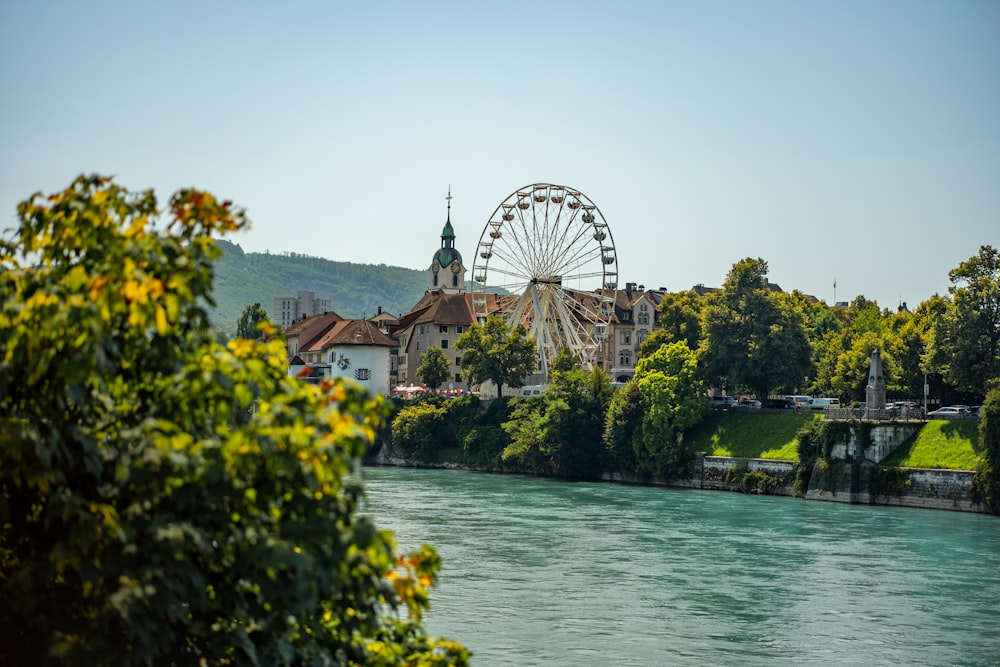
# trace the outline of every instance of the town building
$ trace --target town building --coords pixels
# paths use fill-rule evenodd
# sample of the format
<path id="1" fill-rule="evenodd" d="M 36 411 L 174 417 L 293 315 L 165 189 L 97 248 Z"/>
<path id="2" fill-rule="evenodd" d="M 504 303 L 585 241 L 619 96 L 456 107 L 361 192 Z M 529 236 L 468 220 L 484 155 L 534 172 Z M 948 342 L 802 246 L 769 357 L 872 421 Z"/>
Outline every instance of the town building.
<path id="1" fill-rule="evenodd" d="M 315 293 L 311 291 L 298 291 L 295 297 L 279 297 L 274 299 L 274 310 L 271 314 L 272 321 L 284 329 L 303 318 L 332 311 L 332 302 L 328 299 L 316 298 Z"/>
<path id="2" fill-rule="evenodd" d="M 340 320 L 332 324 L 301 348 L 290 364 L 289 373 L 311 381 L 340 378 L 347 378 L 357 382 L 373 394 L 390 394 L 390 354 L 396 343 L 387 335 L 381 331 L 377 323 L 370 320 Z"/>
<path id="3" fill-rule="evenodd" d="M 617 291 L 615 303 L 615 313 L 610 323 L 609 335 L 605 342 L 601 367 L 606 371 L 612 381 L 618 383 L 626 382 L 634 376 L 636 363 L 638 359 L 640 346 L 658 325 L 657 307 L 667 292 L 664 287 L 657 290 L 646 290 L 644 286 L 633 283 L 626 283 L 625 289 Z"/>
<path id="4" fill-rule="evenodd" d="M 474 321 L 470 295 L 466 291 L 465 282 L 466 268 L 463 263 L 461 254 L 455 247 L 456 236 L 450 219 L 451 195 L 449 190 L 446 222 L 440 237 L 440 246 L 434 253 L 428 271 L 428 288 L 422 298 L 406 313 L 401 316 L 394 334 L 396 345 L 395 375 L 389 377 L 394 386 L 412 386 L 420 383 L 415 370 L 420 366 L 423 353 L 432 346 L 440 347 L 450 362 L 449 380 L 440 389 L 463 392 L 467 386 L 461 375 L 460 356 L 455 354 L 454 343 Z"/>

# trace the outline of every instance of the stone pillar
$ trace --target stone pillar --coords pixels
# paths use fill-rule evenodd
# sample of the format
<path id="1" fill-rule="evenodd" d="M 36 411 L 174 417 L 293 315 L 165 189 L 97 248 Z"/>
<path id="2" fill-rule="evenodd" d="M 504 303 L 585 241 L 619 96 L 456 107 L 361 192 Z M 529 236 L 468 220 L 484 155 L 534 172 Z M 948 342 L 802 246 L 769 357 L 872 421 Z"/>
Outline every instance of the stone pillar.
<path id="1" fill-rule="evenodd" d="M 867 386 L 866 384 L 866 415 L 869 419 L 873 418 L 877 419 L 880 411 L 883 409 L 886 399 L 886 387 L 884 379 L 882 363 L 879 350 L 875 348 L 872 352 Z"/>

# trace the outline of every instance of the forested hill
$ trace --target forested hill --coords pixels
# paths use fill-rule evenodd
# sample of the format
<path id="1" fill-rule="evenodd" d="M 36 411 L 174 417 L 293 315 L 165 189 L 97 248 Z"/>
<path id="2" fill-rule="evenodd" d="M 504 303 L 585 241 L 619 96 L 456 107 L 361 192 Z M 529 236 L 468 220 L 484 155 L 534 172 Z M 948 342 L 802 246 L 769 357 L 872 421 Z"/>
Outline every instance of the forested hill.
<path id="1" fill-rule="evenodd" d="M 317 297 L 330 299 L 334 311 L 346 318 L 371 317 L 380 308 L 395 315 L 408 311 L 426 291 L 428 278 L 425 271 L 392 266 L 333 261 L 299 254 L 245 253 L 239 245 L 219 240 L 224 255 L 216 265 L 215 298 L 218 304 L 211 318 L 215 328 L 229 335 L 235 334 L 237 321 L 247 305 L 258 302 L 272 315 L 276 297 L 293 296 L 300 290 L 313 291 Z"/>

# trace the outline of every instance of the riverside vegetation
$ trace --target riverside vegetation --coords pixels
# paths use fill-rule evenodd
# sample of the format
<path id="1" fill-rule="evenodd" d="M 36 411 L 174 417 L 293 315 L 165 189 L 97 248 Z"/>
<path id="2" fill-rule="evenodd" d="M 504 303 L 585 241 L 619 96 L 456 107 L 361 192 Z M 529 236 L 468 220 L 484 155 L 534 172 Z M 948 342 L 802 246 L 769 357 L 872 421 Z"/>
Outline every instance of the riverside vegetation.
<path id="1" fill-rule="evenodd" d="M 688 466 L 698 454 L 795 461 L 795 480 L 784 480 L 738 466 L 724 480 L 733 487 L 754 493 L 771 493 L 793 481 L 796 494 L 804 494 L 814 466 L 835 467 L 843 463 L 830 457 L 834 445 L 845 441 L 851 428 L 858 429 L 863 439 L 872 426 L 863 422 L 832 422 L 814 414 L 750 414 L 714 413 L 704 408 L 692 427 L 666 430 L 665 437 L 657 437 L 656 418 L 641 414 L 640 383 L 632 383 L 614 393 L 602 378 L 604 374 L 576 370 L 555 372 L 551 390 L 539 397 L 501 398 L 486 402 L 473 395 L 449 400 L 437 397 L 420 398 L 398 405 L 389 431 L 384 433 L 383 444 L 409 461 L 430 464 L 456 464 L 484 470 L 539 474 L 578 479 L 596 479 L 608 473 L 617 473 L 627 479 L 668 481 L 688 475 Z M 995 463 L 998 459 L 997 435 L 987 435 L 999 420 L 1000 390 L 989 394 L 981 420 L 930 421 L 880 464 L 873 474 L 873 491 L 881 495 L 902 493 L 903 488 L 891 481 L 905 478 L 905 468 L 933 468 L 975 471 L 972 494 L 989 511 L 998 513 Z M 825 478 L 832 482 L 838 475 L 829 473 Z"/>

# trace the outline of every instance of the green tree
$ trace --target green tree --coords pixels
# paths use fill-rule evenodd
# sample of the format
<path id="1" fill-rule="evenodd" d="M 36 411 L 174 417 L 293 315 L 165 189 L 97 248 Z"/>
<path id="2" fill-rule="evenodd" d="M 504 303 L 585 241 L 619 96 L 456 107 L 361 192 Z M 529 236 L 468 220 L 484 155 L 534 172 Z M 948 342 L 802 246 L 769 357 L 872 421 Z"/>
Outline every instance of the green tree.
<path id="1" fill-rule="evenodd" d="M 580 361 L 578 355 L 574 354 L 567 346 L 560 346 L 557 351 L 551 363 L 551 371 L 566 371 L 580 368 Z"/>
<path id="2" fill-rule="evenodd" d="M 308 385 L 286 375 L 283 344 L 237 339 L 222 347 L 211 336 L 204 304 L 211 303 L 212 267 L 220 252 L 213 237 L 245 227 L 245 214 L 203 192 L 185 189 L 170 199 L 166 229 L 158 231 L 159 208 L 152 191 L 131 193 L 103 177 L 81 177 L 64 191 L 47 198 L 37 193 L 18 207 L 19 226 L 11 240 L 0 240 L 0 493 L 0 664 L 125 665 L 194 664 L 465 664 L 468 654 L 461 646 L 426 636 L 420 621 L 439 561 L 430 547 L 398 560 L 391 537 L 360 516 L 359 461 L 385 409 L 380 398 L 369 398 L 353 384 Z"/>
<path id="3" fill-rule="evenodd" d="M 391 433 L 393 446 L 407 456 L 424 461 L 434 460 L 438 450 L 447 445 L 449 440 L 447 425 L 445 419 L 447 412 L 446 408 L 436 403 L 438 398 L 433 401 L 419 402 L 401 409 L 392 422 Z"/>
<path id="4" fill-rule="evenodd" d="M 942 317 L 938 319 L 933 328 L 929 355 L 930 365 L 934 370 L 940 370 L 947 381 L 963 391 L 980 395 L 985 394 L 990 381 L 1000 376 L 1000 255 L 992 246 L 983 245 L 977 254 L 961 264 L 948 274 L 952 284 L 948 289 L 952 299 Z"/>
<path id="5" fill-rule="evenodd" d="M 695 292 L 690 291 L 666 294 L 657 307 L 659 326 L 642 345 L 640 349 L 640 357 L 647 356 L 664 344 L 680 341 L 684 341 L 691 350 L 698 350 L 702 341 L 702 322 L 704 305 L 706 300 Z"/>
<path id="6" fill-rule="evenodd" d="M 988 393 L 980 411 L 980 440 L 983 447 L 973 479 L 973 490 L 987 510 L 995 514 L 1000 514 L 1000 387 L 994 387 Z"/>
<path id="7" fill-rule="evenodd" d="M 469 385 L 480 384 L 485 381 L 492 381 L 497 388 L 498 396 L 503 396 L 503 385 L 514 387 L 522 386 L 525 378 L 534 370 L 537 364 L 537 354 L 534 341 L 526 337 L 523 327 L 510 328 L 497 316 L 491 315 L 484 324 L 474 324 L 456 340 L 455 348 L 462 353 L 461 367 Z"/>
<path id="8" fill-rule="evenodd" d="M 261 325 L 267 325 L 269 318 L 267 311 L 263 308 L 259 302 L 255 302 L 245 308 L 238 321 L 236 335 L 241 338 L 252 339 L 258 338 L 261 334 Z"/>
<path id="9" fill-rule="evenodd" d="M 652 476 L 670 478 L 682 474 L 691 456 L 683 444 L 684 433 L 702 419 L 707 409 L 704 384 L 698 375 L 697 356 L 682 340 L 660 348 L 638 362 L 634 378 L 611 401 L 605 422 L 604 442 L 619 470 L 643 477 Z M 622 463 L 635 466 L 632 470 L 622 470 Z"/>
<path id="10" fill-rule="evenodd" d="M 510 443 L 503 452 L 504 461 L 514 461 L 531 470 L 541 470 L 554 475 L 582 479 L 596 479 L 603 470 L 603 450 L 601 436 L 605 413 L 613 391 L 607 376 L 600 368 L 588 370 L 577 369 L 554 371 L 547 392 L 536 398 L 517 398 L 510 419 L 502 426 L 510 436 Z"/>
<path id="11" fill-rule="evenodd" d="M 605 418 L 602 440 L 608 453 L 610 467 L 616 472 L 626 475 L 634 475 L 637 469 L 636 456 L 633 446 L 634 439 L 640 426 L 643 414 L 639 386 L 634 378 L 613 394 Z"/>
<path id="12" fill-rule="evenodd" d="M 721 292 L 711 296 L 705 311 L 705 344 L 700 351 L 705 365 L 705 377 L 711 380 L 725 376 L 730 386 L 752 390 L 764 402 L 772 389 L 779 388 L 791 389 L 800 385 L 811 369 L 811 352 L 800 314 L 769 291 L 766 280 L 767 264 L 764 260 L 747 258 L 735 264 L 729 274 Z"/>
<path id="13" fill-rule="evenodd" d="M 449 379 L 451 364 L 443 350 L 437 346 L 431 346 L 421 356 L 421 364 L 416 370 L 416 375 L 425 385 L 433 390 L 438 389 L 443 383 Z"/>

